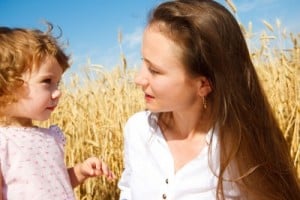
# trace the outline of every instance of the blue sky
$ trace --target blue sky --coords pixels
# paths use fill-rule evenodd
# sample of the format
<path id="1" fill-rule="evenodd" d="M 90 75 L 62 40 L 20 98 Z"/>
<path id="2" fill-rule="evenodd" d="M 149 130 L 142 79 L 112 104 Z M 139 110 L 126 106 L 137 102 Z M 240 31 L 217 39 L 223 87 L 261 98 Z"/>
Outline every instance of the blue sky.
<path id="1" fill-rule="evenodd" d="M 163 1 L 161 0 L 39 0 L 0 0 L 0 26 L 37 28 L 45 30 L 42 20 L 46 20 L 56 25 L 60 26 L 63 31 L 62 40 L 70 42 L 66 52 L 72 55 L 73 64 L 72 71 L 77 71 L 85 65 L 88 59 L 94 64 L 102 65 L 106 69 L 110 69 L 120 64 L 120 45 L 118 41 L 118 32 L 121 31 L 123 35 L 122 49 L 130 67 L 138 66 L 140 58 L 140 43 L 143 30 L 149 10 L 154 6 Z M 281 21 L 283 27 L 286 27 L 287 32 L 300 33 L 300 4 L 299 0 L 233 0 L 238 10 L 236 18 L 246 26 L 250 20 L 253 25 L 254 32 L 258 32 L 263 29 L 262 19 L 274 25 L 277 18 Z M 227 6 L 225 0 L 217 0 L 222 4 Z"/>

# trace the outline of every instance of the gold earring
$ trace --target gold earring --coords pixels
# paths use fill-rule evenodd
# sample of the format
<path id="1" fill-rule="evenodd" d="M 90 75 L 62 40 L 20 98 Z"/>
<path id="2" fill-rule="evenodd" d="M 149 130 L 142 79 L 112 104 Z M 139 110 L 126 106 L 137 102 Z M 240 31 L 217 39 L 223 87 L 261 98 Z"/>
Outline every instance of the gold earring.
<path id="1" fill-rule="evenodd" d="M 203 99 L 203 108 L 206 109 L 207 109 L 207 104 L 206 97 L 204 95 L 202 99 Z"/>

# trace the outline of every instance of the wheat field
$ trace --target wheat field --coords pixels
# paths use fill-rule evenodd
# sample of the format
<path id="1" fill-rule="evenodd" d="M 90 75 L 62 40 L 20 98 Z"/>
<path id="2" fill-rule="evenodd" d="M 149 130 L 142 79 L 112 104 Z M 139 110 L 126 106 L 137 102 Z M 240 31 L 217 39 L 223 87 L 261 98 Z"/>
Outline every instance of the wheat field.
<path id="1" fill-rule="evenodd" d="M 122 155 L 123 143 L 123 138 L 122 131 L 124 124 L 130 115 L 144 108 L 143 96 L 138 88 L 133 83 L 134 75 L 137 70 L 126 66 L 126 59 L 123 55 L 121 66 L 115 66 L 111 71 L 106 71 L 97 65 L 88 64 L 85 74 L 74 74 L 71 78 L 71 83 L 62 85 L 63 94 L 59 106 L 48 121 L 40 125 L 46 126 L 53 124 L 58 124 L 64 131 L 67 138 L 66 153 L 65 159 L 68 167 L 83 160 L 92 155 L 100 157 L 107 163 L 117 176 L 117 179 L 113 181 L 108 181 L 104 178 L 93 178 L 86 181 L 83 185 L 79 186 L 75 189 L 77 199 L 86 200 L 111 200 L 118 199 L 119 192 L 117 188 L 117 181 L 121 174 L 123 167 Z M 252 58 L 271 104 L 290 147 L 290 152 L 293 158 L 299 177 L 300 177 L 300 48 L 299 44 L 300 40 L 300 34 L 287 33 L 281 26 L 280 21 L 276 20 L 275 29 L 270 23 L 263 21 L 266 28 L 262 33 L 252 33 L 252 26 L 251 22 L 247 27 L 241 26 L 248 43 Z"/>

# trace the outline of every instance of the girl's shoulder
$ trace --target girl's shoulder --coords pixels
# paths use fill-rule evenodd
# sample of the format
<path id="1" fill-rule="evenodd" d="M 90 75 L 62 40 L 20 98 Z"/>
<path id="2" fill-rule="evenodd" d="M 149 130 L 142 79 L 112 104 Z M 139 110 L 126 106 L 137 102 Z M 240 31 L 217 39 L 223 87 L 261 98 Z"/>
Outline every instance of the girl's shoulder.
<path id="1" fill-rule="evenodd" d="M 55 125 L 51 125 L 49 128 L 49 134 L 53 135 L 54 137 L 65 145 L 66 141 L 65 134 L 64 136 L 63 132 L 59 126 Z"/>
<path id="2" fill-rule="evenodd" d="M 21 140 L 25 139 L 38 137 L 40 136 L 47 135 L 51 137 L 53 137 L 60 143 L 66 144 L 65 143 L 65 137 L 63 133 L 60 128 L 56 125 L 52 125 L 48 128 L 36 127 L 0 127 L 0 144 L 7 140 L 12 138 L 16 139 L 20 138 Z"/>

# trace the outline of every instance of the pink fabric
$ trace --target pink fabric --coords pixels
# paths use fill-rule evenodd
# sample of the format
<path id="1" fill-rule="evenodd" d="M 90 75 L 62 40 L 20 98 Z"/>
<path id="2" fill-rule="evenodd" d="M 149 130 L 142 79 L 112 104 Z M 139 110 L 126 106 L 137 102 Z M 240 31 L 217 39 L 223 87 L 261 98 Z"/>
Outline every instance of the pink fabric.
<path id="1" fill-rule="evenodd" d="M 43 128 L 31 128 L 9 127 L 10 128 L 0 127 L 0 158 L 1 170 L 3 178 L 3 187 L 2 187 L 4 199 L 13 200 L 67 200 L 75 200 L 74 194 L 66 167 L 64 161 L 64 152 L 65 138 L 59 127 L 51 125 L 49 129 Z"/>

